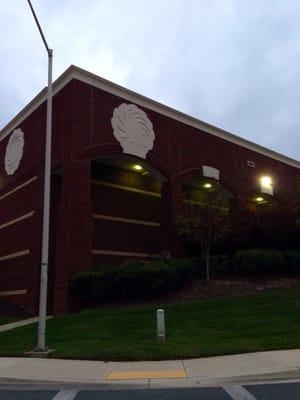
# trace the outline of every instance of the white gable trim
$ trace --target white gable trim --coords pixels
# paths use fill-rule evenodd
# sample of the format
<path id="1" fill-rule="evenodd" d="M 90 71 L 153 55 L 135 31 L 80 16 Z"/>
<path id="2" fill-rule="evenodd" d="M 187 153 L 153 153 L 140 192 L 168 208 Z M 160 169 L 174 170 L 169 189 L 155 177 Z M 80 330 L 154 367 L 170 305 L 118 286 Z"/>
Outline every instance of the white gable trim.
<path id="1" fill-rule="evenodd" d="M 276 160 L 300 169 L 300 161 L 288 157 L 235 135 L 219 128 L 215 127 L 193 117 L 187 115 L 169 107 L 113 83 L 87 71 L 72 65 L 53 83 L 53 96 L 57 93 L 74 78 L 83 82 L 138 105 L 144 107 L 161 114 L 185 124 L 201 130 L 218 137 L 224 140 L 238 145 Z M 47 91 L 45 87 L 30 103 L 0 131 L 0 142 L 16 128 L 20 125 L 22 121 L 26 118 L 41 104 L 46 100 Z"/>

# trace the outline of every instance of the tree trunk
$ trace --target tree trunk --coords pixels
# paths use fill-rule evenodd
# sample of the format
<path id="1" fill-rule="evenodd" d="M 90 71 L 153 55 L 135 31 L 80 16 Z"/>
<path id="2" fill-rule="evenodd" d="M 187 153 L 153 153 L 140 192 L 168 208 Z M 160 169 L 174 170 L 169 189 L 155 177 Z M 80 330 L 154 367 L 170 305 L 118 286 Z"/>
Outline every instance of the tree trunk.
<path id="1" fill-rule="evenodd" d="M 206 278 L 208 282 L 210 279 L 210 255 L 208 251 L 205 257 L 206 271 Z"/>

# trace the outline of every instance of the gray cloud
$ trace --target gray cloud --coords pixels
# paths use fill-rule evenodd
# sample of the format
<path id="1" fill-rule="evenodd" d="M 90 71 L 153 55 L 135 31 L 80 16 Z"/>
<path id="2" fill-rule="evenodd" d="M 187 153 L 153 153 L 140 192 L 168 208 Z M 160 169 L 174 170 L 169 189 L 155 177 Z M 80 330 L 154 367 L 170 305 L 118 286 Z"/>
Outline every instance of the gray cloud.
<path id="1" fill-rule="evenodd" d="M 97 74 L 217 126 L 295 158 L 299 159 L 300 134 L 300 26 L 299 21 L 300 3 L 294 0 L 286 0 L 282 2 L 271 0 L 154 0 L 150 1 L 132 0 L 70 0 L 58 1 L 34 0 L 35 5 L 50 44 L 55 50 L 55 78 L 70 64 L 76 64 Z M 18 0 L 3 3 L 0 18 L 1 36 L 6 39 L 1 42 L 2 64 L 0 82 L 1 87 L 0 122 L 1 127 L 46 84 L 46 55 L 26 3 Z"/>

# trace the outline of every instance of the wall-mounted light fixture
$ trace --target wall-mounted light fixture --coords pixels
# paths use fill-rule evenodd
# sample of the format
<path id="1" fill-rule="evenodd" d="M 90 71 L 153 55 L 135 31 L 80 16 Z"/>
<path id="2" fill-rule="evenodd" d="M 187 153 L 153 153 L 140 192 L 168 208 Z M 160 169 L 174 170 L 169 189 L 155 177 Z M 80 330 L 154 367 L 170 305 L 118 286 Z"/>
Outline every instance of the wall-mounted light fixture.
<path id="1" fill-rule="evenodd" d="M 255 201 L 259 203 L 263 202 L 264 200 L 264 198 L 260 196 L 259 196 L 255 198 Z"/>
<path id="2" fill-rule="evenodd" d="M 203 186 L 205 189 L 209 189 L 212 188 L 212 184 L 210 183 L 207 183 L 203 184 Z"/>
<path id="3" fill-rule="evenodd" d="M 263 176 L 260 178 L 260 182 L 261 192 L 264 193 L 271 195 L 273 195 L 273 182 L 271 177 L 269 176 Z"/>
<path id="4" fill-rule="evenodd" d="M 142 171 L 143 169 L 143 167 L 139 164 L 134 164 L 132 168 L 136 171 Z"/>
<path id="5" fill-rule="evenodd" d="M 271 177 L 267 176 L 262 176 L 261 179 L 261 185 L 265 186 L 266 187 L 272 187 L 272 181 Z"/>

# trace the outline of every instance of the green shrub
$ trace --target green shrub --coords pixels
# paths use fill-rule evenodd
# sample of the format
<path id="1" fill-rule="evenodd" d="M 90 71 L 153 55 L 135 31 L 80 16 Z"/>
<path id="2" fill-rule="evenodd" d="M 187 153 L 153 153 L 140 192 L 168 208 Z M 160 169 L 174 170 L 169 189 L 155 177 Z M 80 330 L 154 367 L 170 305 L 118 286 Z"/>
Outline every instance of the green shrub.
<path id="1" fill-rule="evenodd" d="M 103 264 L 99 264 L 97 265 L 92 267 L 92 271 L 95 272 L 104 272 L 102 271 L 107 272 L 109 270 L 114 270 L 119 267 L 115 265 Z"/>
<path id="2" fill-rule="evenodd" d="M 284 269 L 284 257 L 282 253 L 278 251 L 266 249 L 251 249 L 247 250 L 242 250 L 235 253 L 232 259 L 231 265 L 233 271 L 243 274 L 250 275 L 258 275 L 275 274 L 282 273 Z"/>
<path id="3" fill-rule="evenodd" d="M 283 252 L 283 253 L 285 261 L 285 267 L 284 271 L 288 273 L 295 274 L 299 274 L 300 272 L 300 251 L 298 250 L 287 250 Z"/>
<path id="4" fill-rule="evenodd" d="M 95 301 L 141 299 L 158 296 L 165 295 L 178 288 L 187 280 L 195 276 L 196 270 L 196 265 L 193 260 L 185 259 L 176 259 L 172 258 L 167 260 L 158 260 L 147 262 L 132 260 L 121 266 L 101 266 L 94 267 L 92 271 L 81 273 L 74 277 L 72 284 L 72 292 L 75 297 L 85 300 L 89 299 Z"/>
<path id="5" fill-rule="evenodd" d="M 197 275 L 197 260 L 194 258 L 181 258 L 172 258 L 165 260 L 165 263 L 170 266 L 173 270 L 175 270 L 178 275 L 178 279 L 181 281 L 182 279 L 185 280 L 192 278 Z"/>
<path id="6" fill-rule="evenodd" d="M 178 266 L 177 267 L 164 261 L 157 260 L 149 262 L 133 261 L 129 262 L 125 265 L 120 267 L 116 270 L 115 289 L 119 297 L 123 299 L 129 299 L 144 298 L 163 295 L 168 293 L 173 290 L 174 290 L 182 284 L 182 275 Z"/>
<path id="7" fill-rule="evenodd" d="M 115 271 L 107 269 L 100 272 L 94 271 L 80 272 L 73 280 L 71 286 L 71 290 L 74 295 L 80 299 L 85 300 L 101 301 L 110 300 L 112 293 L 112 289 L 114 285 L 115 275 Z"/>
<path id="8" fill-rule="evenodd" d="M 231 267 L 231 260 L 230 256 L 223 254 L 219 254 L 221 255 L 211 255 L 210 258 L 210 272 L 212 277 L 214 277 L 225 274 L 229 272 Z M 202 278 L 206 278 L 205 263 L 205 261 L 203 257 L 196 257 L 192 259 L 194 264 L 195 271 L 194 272 L 194 276 Z"/>

